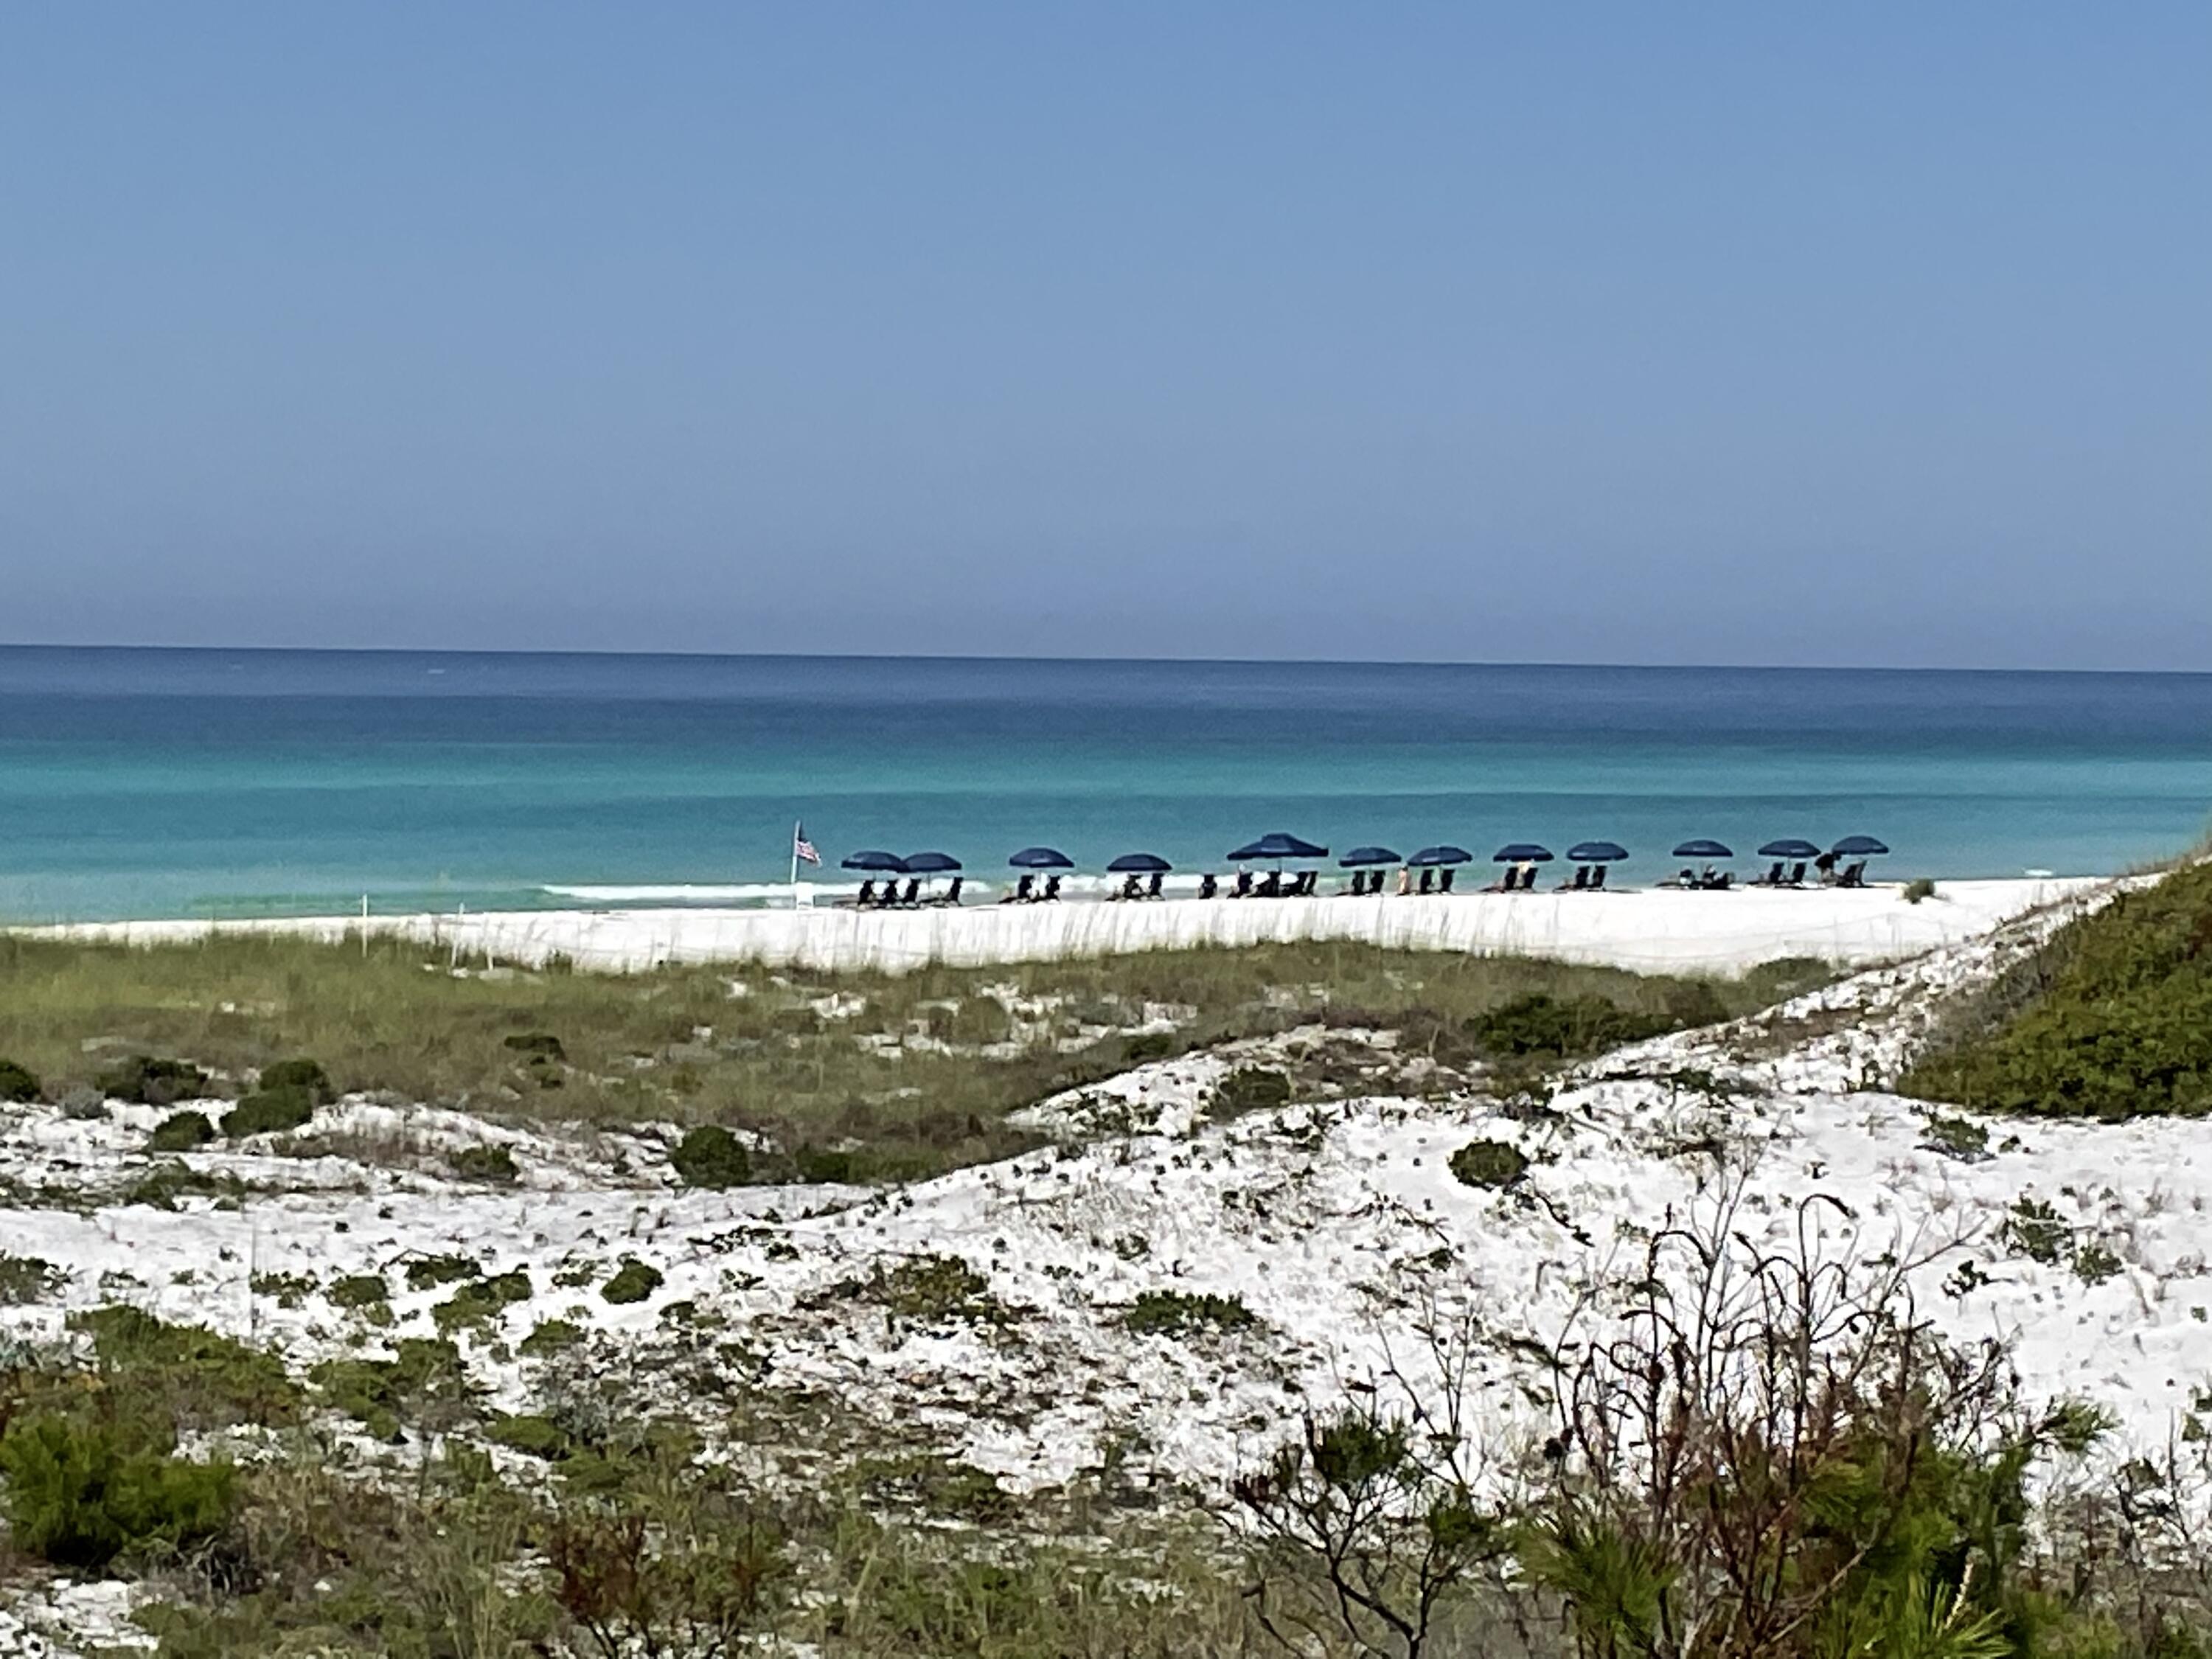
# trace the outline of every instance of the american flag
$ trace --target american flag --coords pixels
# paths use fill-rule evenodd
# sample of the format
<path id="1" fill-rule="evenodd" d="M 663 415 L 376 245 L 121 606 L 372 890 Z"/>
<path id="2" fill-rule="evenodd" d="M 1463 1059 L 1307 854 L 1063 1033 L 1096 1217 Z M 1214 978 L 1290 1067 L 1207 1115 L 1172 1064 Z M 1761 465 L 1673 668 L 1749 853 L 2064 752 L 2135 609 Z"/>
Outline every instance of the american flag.
<path id="1" fill-rule="evenodd" d="M 802 822 L 794 824 L 793 853 L 795 859 L 811 865 L 820 866 L 821 860 L 817 849 L 805 836 Z"/>

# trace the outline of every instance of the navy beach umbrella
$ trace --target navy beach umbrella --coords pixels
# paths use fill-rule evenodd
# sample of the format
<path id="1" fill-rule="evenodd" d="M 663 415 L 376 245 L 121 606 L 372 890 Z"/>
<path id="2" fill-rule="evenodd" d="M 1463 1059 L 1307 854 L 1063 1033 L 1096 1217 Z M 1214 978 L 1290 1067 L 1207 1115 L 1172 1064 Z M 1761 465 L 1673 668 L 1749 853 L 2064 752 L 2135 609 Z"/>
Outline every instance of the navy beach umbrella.
<path id="1" fill-rule="evenodd" d="M 1326 857 L 1329 849 L 1287 834 L 1278 832 L 1269 834 L 1226 854 L 1231 860 L 1309 860 Z"/>
<path id="2" fill-rule="evenodd" d="M 1073 861 L 1057 849 L 1041 846 L 1023 848 L 1012 855 L 1008 860 L 1009 866 L 1020 869 L 1073 869 Z"/>
<path id="3" fill-rule="evenodd" d="M 1407 860 L 1407 866 L 1413 867 L 1425 867 L 1458 865 L 1471 861 L 1473 855 L 1465 849 L 1451 845 L 1438 845 L 1420 849 Z"/>
<path id="4" fill-rule="evenodd" d="M 907 870 L 906 861 L 897 855 L 882 850 L 863 850 L 851 854 L 842 860 L 842 867 L 860 872 L 902 873 Z"/>
<path id="5" fill-rule="evenodd" d="M 1626 860 L 1630 855 L 1627 850 L 1617 843 L 1603 841 L 1590 841 L 1577 844 L 1569 849 L 1567 856 L 1570 860 L 1580 863 L 1606 863 Z"/>
<path id="6" fill-rule="evenodd" d="M 1870 857 L 1888 854 L 1890 848 L 1876 838 L 1865 836 L 1851 836 L 1840 840 L 1832 850 L 1838 857 Z"/>
<path id="7" fill-rule="evenodd" d="M 934 874 L 957 872 L 962 868 L 960 861 L 942 852 L 927 851 L 909 855 L 902 861 L 905 872 L 915 874 Z"/>
<path id="8" fill-rule="evenodd" d="M 1819 857 L 1820 850 L 1816 845 L 1800 839 L 1782 839 L 1765 843 L 1758 849 L 1758 856 L 1775 860 L 1809 860 Z"/>
<path id="9" fill-rule="evenodd" d="M 1674 848 L 1671 856 L 1677 858 L 1700 860 L 1729 859 L 1734 856 L 1731 849 L 1724 844 L 1712 839 L 1694 839 L 1678 845 Z"/>
<path id="10" fill-rule="evenodd" d="M 1132 853 L 1117 857 L 1108 864 L 1106 868 L 1109 872 L 1148 874 L 1169 872 L 1173 867 L 1168 860 L 1150 853 Z"/>
<path id="11" fill-rule="evenodd" d="M 1391 864 L 1398 861 L 1398 855 L 1392 850 L 1377 846 L 1365 846 L 1352 849 L 1339 860 L 1340 866 L 1346 868 Z"/>
<path id="12" fill-rule="evenodd" d="M 1554 855 L 1542 846 L 1533 843 L 1512 843 L 1501 848 L 1493 856 L 1493 862 L 1508 863 L 1539 863 L 1551 861 Z"/>

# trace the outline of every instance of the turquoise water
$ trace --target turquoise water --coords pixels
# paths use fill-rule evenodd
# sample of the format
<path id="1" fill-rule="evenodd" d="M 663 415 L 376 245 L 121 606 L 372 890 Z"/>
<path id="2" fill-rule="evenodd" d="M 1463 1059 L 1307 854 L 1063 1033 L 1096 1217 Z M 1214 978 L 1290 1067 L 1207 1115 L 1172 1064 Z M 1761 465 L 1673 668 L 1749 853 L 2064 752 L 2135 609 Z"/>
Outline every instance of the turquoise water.
<path id="1" fill-rule="evenodd" d="M 1330 845 L 1459 843 L 1484 856 L 1506 841 L 1620 840 L 1637 855 L 1615 879 L 1656 879 L 1677 841 L 1715 836 L 1747 856 L 1764 839 L 1873 833 L 1897 849 L 1885 872 L 1948 876 L 2108 872 L 2194 842 L 2212 817 L 2212 676 L 98 650 L 0 647 L 0 915 L 15 921 L 349 910 L 367 893 L 378 908 L 553 906 L 696 885 L 723 895 L 783 880 L 796 817 L 831 862 L 857 848 L 943 848 L 993 878 L 1014 848 L 1042 841 L 1093 866 L 1125 850 L 1155 850 L 1187 869 L 1218 867 L 1228 848 L 1279 828 Z"/>

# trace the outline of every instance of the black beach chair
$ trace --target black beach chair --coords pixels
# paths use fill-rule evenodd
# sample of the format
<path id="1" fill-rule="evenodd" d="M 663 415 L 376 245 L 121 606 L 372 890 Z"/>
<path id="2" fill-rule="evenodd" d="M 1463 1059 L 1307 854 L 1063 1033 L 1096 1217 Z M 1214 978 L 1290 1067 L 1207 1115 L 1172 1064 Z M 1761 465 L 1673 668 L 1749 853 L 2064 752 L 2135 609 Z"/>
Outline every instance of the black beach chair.
<path id="1" fill-rule="evenodd" d="M 1438 873 L 1437 890 L 1440 895 L 1452 893 L 1456 872 L 1455 867 L 1448 866 L 1442 868 Z"/>
<path id="2" fill-rule="evenodd" d="M 1537 866 L 1532 862 L 1522 866 L 1519 873 L 1518 890 L 1526 892 L 1534 890 L 1537 876 Z"/>
<path id="3" fill-rule="evenodd" d="M 1062 878 L 1060 874 L 1055 872 L 1048 876 L 1041 897 L 1041 902 L 1055 902 L 1059 900 Z"/>
<path id="4" fill-rule="evenodd" d="M 1366 872 L 1363 870 L 1354 870 L 1352 875 L 1350 886 L 1343 890 L 1344 896 L 1362 896 L 1365 893 Z"/>
<path id="5" fill-rule="evenodd" d="M 1034 875 L 1025 872 L 1019 877 L 1013 890 L 1001 897 L 999 902 L 1002 903 L 1027 902 L 1032 899 L 1034 893 Z"/>
<path id="6" fill-rule="evenodd" d="M 1433 892 L 1435 872 L 1431 867 L 1424 866 L 1421 872 L 1417 890 L 1419 895 L 1427 895 Z"/>
<path id="7" fill-rule="evenodd" d="M 1201 874 L 1200 885 L 1197 896 L 1202 900 L 1211 900 L 1218 896 L 1218 878 L 1214 872 L 1207 872 Z"/>
<path id="8" fill-rule="evenodd" d="M 1126 875 L 1122 885 L 1109 896 L 1115 902 L 1132 900 L 1139 897 L 1141 890 L 1140 878 L 1135 872 Z"/>
<path id="9" fill-rule="evenodd" d="M 956 907 L 961 903 L 961 897 L 964 884 L 964 875 L 955 875 L 943 895 L 933 901 L 939 906 Z"/>
<path id="10" fill-rule="evenodd" d="M 1589 890 L 1598 890 L 1604 887 L 1608 866 L 1602 863 L 1589 866 L 1591 872 L 1591 877 L 1589 884 Z"/>
<path id="11" fill-rule="evenodd" d="M 1805 862 L 1800 861 L 1793 865 L 1788 877 L 1786 884 L 1795 887 L 1801 887 L 1804 884 L 1808 867 Z"/>
<path id="12" fill-rule="evenodd" d="M 1155 872 L 1150 875 L 1145 895 L 1148 899 L 1158 899 L 1163 897 L 1164 872 Z"/>
<path id="13" fill-rule="evenodd" d="M 909 879 L 900 903 L 906 908 L 915 907 L 919 902 L 921 882 L 918 877 Z"/>
<path id="14" fill-rule="evenodd" d="M 1231 890 L 1229 896 L 1237 898 L 1251 896 L 1253 893 L 1253 875 L 1249 868 L 1239 869 L 1237 880 Z"/>
<path id="15" fill-rule="evenodd" d="M 1577 865 L 1572 881 L 1561 884 L 1559 890 L 1584 891 L 1589 888 L 1590 872 L 1594 866 L 1587 865 Z"/>
<path id="16" fill-rule="evenodd" d="M 1779 861 L 1773 863 L 1766 875 L 1755 880 L 1748 884 L 1777 887 L 1784 884 L 1784 865 Z"/>
<path id="17" fill-rule="evenodd" d="M 875 902 L 875 884 L 872 878 L 864 880 L 853 902 L 858 908 L 868 908 Z"/>
<path id="18" fill-rule="evenodd" d="M 1838 886 L 1848 888 L 1862 888 L 1866 885 L 1864 878 L 1868 861 L 1862 860 L 1851 863 L 1844 868 L 1837 883 Z"/>

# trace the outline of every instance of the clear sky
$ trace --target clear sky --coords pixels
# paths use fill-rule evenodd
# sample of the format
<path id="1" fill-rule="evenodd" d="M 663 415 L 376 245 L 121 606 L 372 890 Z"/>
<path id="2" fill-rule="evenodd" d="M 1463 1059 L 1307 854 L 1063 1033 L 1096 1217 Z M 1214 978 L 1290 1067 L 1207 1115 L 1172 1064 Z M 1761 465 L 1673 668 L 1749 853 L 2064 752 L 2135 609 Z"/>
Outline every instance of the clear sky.
<path id="1" fill-rule="evenodd" d="M 19 641 L 2212 668 L 2212 5 L 1959 3 L 1881 6 L 1047 4 L 32 3 L 0 6 L 0 639 Z"/>

